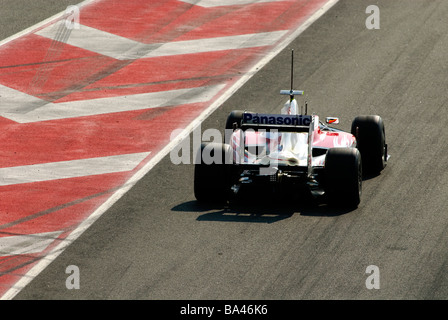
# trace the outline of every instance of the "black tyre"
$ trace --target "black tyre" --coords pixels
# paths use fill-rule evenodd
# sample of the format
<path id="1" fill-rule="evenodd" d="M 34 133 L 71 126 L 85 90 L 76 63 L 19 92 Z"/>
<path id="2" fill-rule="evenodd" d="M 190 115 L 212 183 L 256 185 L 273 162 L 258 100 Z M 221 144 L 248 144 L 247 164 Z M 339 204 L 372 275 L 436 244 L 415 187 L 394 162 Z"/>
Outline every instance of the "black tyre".
<path id="1" fill-rule="evenodd" d="M 329 204 L 340 207 L 357 207 L 360 203 L 362 191 L 362 164 L 361 155 L 358 149 L 354 148 L 331 148 L 327 153 L 325 163 L 325 174 L 326 178 L 325 187 L 325 192 L 327 196 Z"/>
<path id="2" fill-rule="evenodd" d="M 375 174 L 379 174 L 385 167 L 387 163 L 387 148 L 384 123 L 381 117 L 376 115 L 369 116 L 357 116 L 352 123 L 351 132 L 357 139 L 358 148 L 362 156 L 364 173 Z"/>
<path id="3" fill-rule="evenodd" d="M 194 193 L 197 200 L 203 202 L 212 203 L 224 203 L 229 199 L 232 180 L 231 173 L 233 154 L 231 148 L 228 144 L 216 143 L 202 143 L 196 159 L 194 178 Z"/>
<path id="4" fill-rule="evenodd" d="M 233 110 L 229 115 L 227 119 L 225 129 L 232 129 L 234 128 L 234 124 L 236 124 L 236 128 L 238 128 L 240 127 L 244 112 L 245 111 L 239 110 Z"/>
<path id="5" fill-rule="evenodd" d="M 239 110 L 233 110 L 229 115 L 227 119 L 225 129 L 234 129 L 234 124 L 236 124 L 236 128 L 240 128 L 241 126 L 241 122 L 243 118 L 243 116 L 245 112 L 253 113 L 255 112 Z"/>

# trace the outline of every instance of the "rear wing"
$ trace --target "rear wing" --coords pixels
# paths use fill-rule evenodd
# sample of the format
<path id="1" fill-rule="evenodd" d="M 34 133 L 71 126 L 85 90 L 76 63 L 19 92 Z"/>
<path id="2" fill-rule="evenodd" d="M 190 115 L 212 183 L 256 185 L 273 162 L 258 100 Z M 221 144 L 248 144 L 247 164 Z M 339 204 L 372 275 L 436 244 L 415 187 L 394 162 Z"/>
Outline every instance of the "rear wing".
<path id="1" fill-rule="evenodd" d="M 309 115 L 295 115 L 273 114 L 264 114 L 244 112 L 241 122 L 241 129 L 246 130 L 246 129 L 263 130 L 273 130 L 292 132 L 309 132 L 310 126 L 313 121 L 313 117 Z"/>
<path id="2" fill-rule="evenodd" d="M 273 114 L 263 114 L 244 112 L 240 127 L 241 141 L 244 141 L 245 130 L 252 129 L 257 131 L 262 130 L 271 130 L 281 132 L 299 132 L 308 133 L 308 138 L 307 173 L 308 178 L 313 174 L 312 159 L 312 146 L 314 139 L 314 130 L 316 126 L 315 121 L 316 117 L 309 115 L 295 115 Z"/>

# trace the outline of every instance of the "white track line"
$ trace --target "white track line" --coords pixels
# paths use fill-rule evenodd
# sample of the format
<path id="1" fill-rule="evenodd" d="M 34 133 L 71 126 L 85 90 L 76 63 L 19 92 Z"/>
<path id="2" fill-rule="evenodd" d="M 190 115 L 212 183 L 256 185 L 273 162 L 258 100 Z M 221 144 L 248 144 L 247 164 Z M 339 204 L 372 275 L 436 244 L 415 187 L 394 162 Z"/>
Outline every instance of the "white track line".
<path id="1" fill-rule="evenodd" d="M 0 298 L 3 300 L 8 300 L 12 299 L 29 283 L 53 261 L 72 243 L 127 192 L 173 149 L 187 137 L 196 128 L 221 105 L 228 99 L 254 75 L 260 69 L 264 66 L 312 24 L 340 0 L 329 0 L 322 8 L 318 10 L 303 24 L 286 38 L 253 67 L 251 71 L 241 78 L 228 90 L 223 94 L 213 103 L 180 134 L 167 145 L 147 163 L 131 177 L 123 187 L 118 190 L 85 220 L 62 242 L 57 246 L 43 259 L 35 265 L 17 283 Z"/>

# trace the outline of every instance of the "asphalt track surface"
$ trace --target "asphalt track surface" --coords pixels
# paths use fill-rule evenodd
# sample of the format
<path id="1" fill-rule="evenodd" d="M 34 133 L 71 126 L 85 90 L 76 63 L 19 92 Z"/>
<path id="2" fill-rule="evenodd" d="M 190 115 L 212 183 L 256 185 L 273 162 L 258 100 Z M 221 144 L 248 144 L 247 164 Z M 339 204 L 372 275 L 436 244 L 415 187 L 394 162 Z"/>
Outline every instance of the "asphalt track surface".
<path id="1" fill-rule="evenodd" d="M 242 204 L 225 207 L 209 207 L 197 204 L 193 194 L 193 165 L 173 165 L 168 156 L 159 163 L 104 215 L 17 295 L 15 299 L 290 299 L 444 299 L 448 298 L 448 253 L 445 246 L 448 241 L 447 197 L 448 191 L 448 153 L 446 148 L 448 113 L 447 68 L 448 36 L 448 2 L 443 0 L 351 1 L 341 0 L 260 71 L 203 123 L 202 128 L 223 128 L 228 113 L 234 109 L 247 109 L 263 112 L 278 112 L 285 99 L 277 91 L 289 88 L 289 70 L 290 50 L 295 49 L 295 87 L 305 91 L 310 110 L 321 116 L 338 116 L 341 120 L 340 128 L 349 130 L 352 119 L 360 114 L 379 114 L 384 119 L 391 160 L 381 175 L 364 180 L 362 202 L 357 210 L 339 211 L 304 201 L 283 205 L 280 198 L 255 196 Z M 13 1 L 0 1 L 2 7 L 15 9 L 2 11 L 2 37 L 13 34 L 66 8 L 68 1 L 34 1 L 29 1 L 40 10 L 32 10 Z M 380 30 L 368 30 L 365 25 L 367 6 L 372 4 L 380 8 Z M 80 271 L 80 290 L 68 290 L 65 285 L 68 265 L 77 265 Z M 366 289 L 366 267 L 376 265 L 380 272 L 380 289 Z M 25 18 L 20 20 L 10 19 L 12 14 Z"/>

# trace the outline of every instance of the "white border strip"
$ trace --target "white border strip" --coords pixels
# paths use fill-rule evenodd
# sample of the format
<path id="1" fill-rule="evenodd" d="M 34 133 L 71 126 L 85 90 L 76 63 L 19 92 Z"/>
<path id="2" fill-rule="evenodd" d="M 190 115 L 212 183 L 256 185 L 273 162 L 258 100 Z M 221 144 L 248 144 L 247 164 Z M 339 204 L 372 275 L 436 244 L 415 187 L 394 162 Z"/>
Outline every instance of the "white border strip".
<path id="1" fill-rule="evenodd" d="M 85 220 L 70 234 L 43 259 L 32 268 L 10 289 L 0 298 L 0 300 L 10 300 L 13 298 L 55 259 L 102 215 L 114 204 L 172 150 L 221 105 L 228 99 L 254 75 L 289 44 L 332 7 L 340 0 L 329 0 L 326 4 L 319 9 L 298 28 L 287 37 L 283 41 L 261 60 L 248 72 L 212 104 L 197 118 L 185 128 L 183 132 L 180 134 L 166 146 L 145 165 L 105 202 Z"/>

